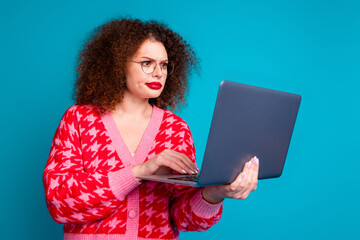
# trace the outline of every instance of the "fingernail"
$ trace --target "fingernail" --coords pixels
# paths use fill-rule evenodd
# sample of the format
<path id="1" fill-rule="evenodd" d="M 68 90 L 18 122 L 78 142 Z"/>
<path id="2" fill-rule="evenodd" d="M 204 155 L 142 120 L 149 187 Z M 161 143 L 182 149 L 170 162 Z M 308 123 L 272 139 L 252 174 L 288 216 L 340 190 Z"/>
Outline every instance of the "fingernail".
<path id="1" fill-rule="evenodd" d="M 251 161 L 249 161 L 247 165 L 248 170 L 251 166 Z"/>
<path id="2" fill-rule="evenodd" d="M 242 173 L 241 176 L 241 178 L 244 178 L 245 177 L 245 173 Z"/>
<path id="3" fill-rule="evenodd" d="M 195 173 L 191 170 L 188 171 L 192 174 L 193 174 Z"/>
<path id="4" fill-rule="evenodd" d="M 259 159 L 255 156 L 253 160 L 253 161 L 255 165 L 259 165 Z"/>
<path id="5" fill-rule="evenodd" d="M 188 174 L 187 173 L 183 168 L 182 171 L 184 174 Z"/>
<path id="6" fill-rule="evenodd" d="M 198 173 L 198 170 L 196 169 L 192 170 L 196 173 Z"/>

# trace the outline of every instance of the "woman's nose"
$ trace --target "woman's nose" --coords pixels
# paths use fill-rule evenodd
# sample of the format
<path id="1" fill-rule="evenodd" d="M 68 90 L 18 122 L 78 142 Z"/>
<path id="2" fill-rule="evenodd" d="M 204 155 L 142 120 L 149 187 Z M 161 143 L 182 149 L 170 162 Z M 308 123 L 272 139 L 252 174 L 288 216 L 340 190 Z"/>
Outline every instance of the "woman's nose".
<path id="1" fill-rule="evenodd" d="M 162 72 L 159 64 L 156 64 L 155 67 L 153 74 L 153 76 L 160 77 L 162 76 Z"/>

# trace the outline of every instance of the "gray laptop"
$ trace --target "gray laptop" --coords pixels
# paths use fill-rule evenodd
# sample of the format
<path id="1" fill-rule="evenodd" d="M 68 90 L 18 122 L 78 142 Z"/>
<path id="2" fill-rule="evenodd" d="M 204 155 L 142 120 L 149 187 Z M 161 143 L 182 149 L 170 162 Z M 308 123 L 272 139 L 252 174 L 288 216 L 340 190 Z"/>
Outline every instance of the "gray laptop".
<path id="1" fill-rule="evenodd" d="M 260 162 L 258 179 L 274 178 L 279 177 L 282 173 L 297 115 L 301 99 L 300 95 L 258 87 L 227 81 L 222 81 L 220 85 L 204 156 L 201 169 L 198 175 L 154 175 L 141 177 L 141 179 L 201 187 L 210 185 L 227 184 L 233 182 L 237 176 L 242 170 L 245 163 L 250 160 L 253 156 L 257 156 Z"/>

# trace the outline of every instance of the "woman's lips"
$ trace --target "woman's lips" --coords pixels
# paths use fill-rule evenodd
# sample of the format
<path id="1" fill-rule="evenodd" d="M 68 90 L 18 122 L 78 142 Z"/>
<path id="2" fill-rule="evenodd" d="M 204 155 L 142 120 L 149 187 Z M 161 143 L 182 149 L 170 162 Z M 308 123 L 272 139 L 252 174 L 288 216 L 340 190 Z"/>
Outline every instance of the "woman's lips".
<path id="1" fill-rule="evenodd" d="M 159 82 L 149 82 L 151 83 L 146 83 L 147 86 L 152 89 L 160 89 L 162 86 L 163 85 Z"/>

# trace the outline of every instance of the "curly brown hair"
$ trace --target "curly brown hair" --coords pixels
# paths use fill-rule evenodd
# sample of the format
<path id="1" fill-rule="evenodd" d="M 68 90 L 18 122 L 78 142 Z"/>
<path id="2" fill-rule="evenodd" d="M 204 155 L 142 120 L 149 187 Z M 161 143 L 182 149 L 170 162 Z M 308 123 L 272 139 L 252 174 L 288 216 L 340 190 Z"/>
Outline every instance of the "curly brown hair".
<path id="1" fill-rule="evenodd" d="M 138 19 L 120 18 L 108 22 L 96 28 L 85 43 L 83 48 L 79 54 L 74 92 L 75 101 L 79 104 L 86 103 L 96 104 L 102 112 L 114 110 L 116 105 L 121 101 L 126 90 L 126 82 L 125 75 L 127 62 L 136 52 L 144 41 L 148 39 L 155 39 L 163 44 L 168 54 L 168 59 L 175 67 L 173 72 L 168 76 L 162 93 L 158 98 L 149 100 L 150 103 L 164 109 L 176 110 L 181 105 L 185 103 L 185 97 L 188 87 L 188 78 L 193 70 L 198 71 L 199 67 L 198 60 L 193 50 L 187 42 L 183 40 L 179 34 L 174 32 L 165 25 L 155 21 L 151 21 L 145 22 Z"/>

